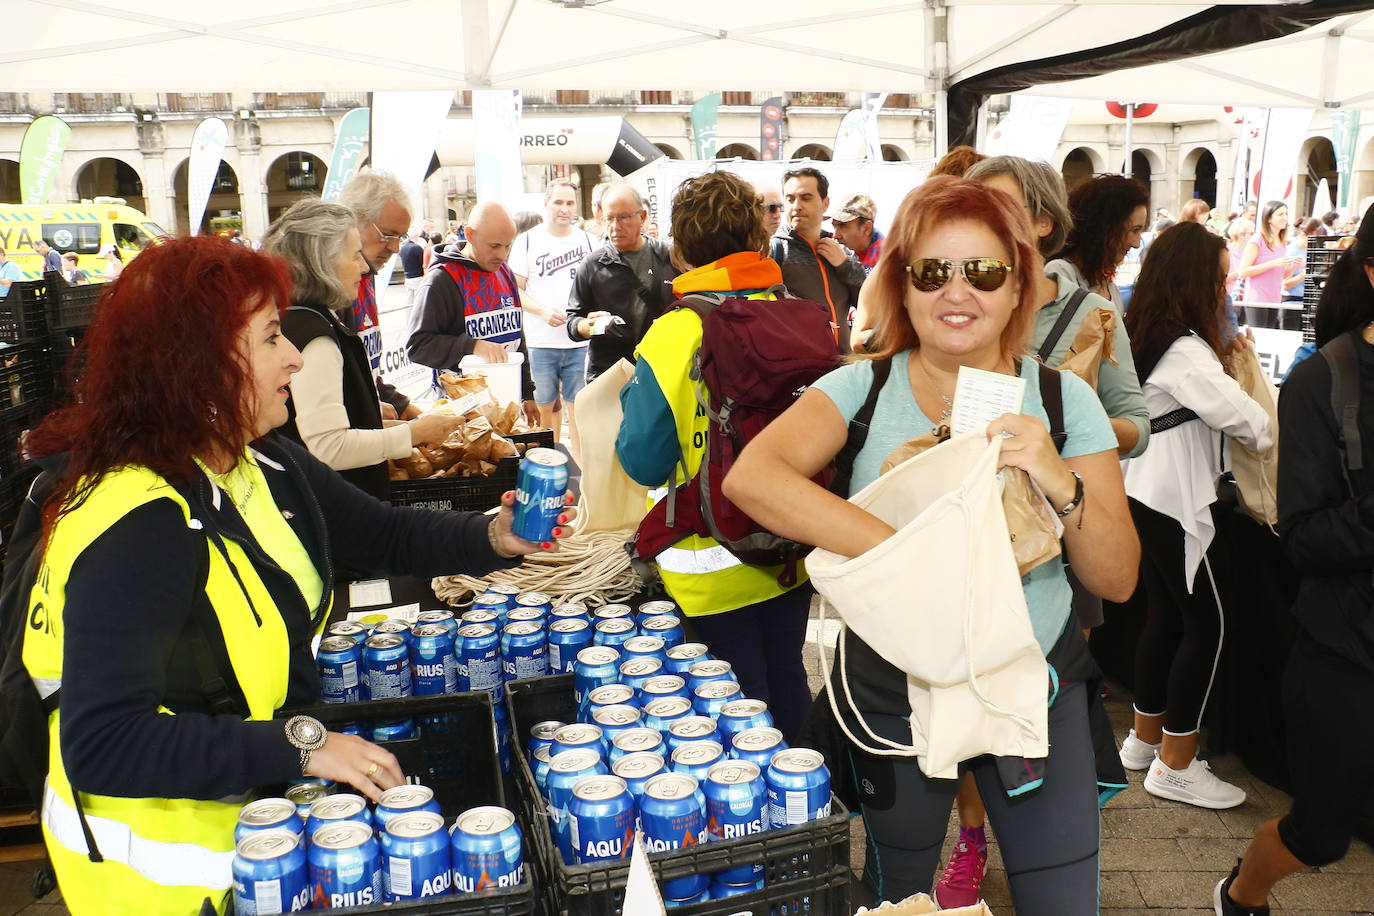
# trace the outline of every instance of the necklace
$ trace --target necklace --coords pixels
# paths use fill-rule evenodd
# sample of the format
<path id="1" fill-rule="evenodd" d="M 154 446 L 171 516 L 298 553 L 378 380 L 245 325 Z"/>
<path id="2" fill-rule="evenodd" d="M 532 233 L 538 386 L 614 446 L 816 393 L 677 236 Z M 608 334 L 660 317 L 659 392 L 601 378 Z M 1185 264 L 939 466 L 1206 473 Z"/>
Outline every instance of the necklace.
<path id="1" fill-rule="evenodd" d="M 944 409 L 937 423 L 937 427 L 947 425 L 952 413 L 953 398 L 944 395 L 926 367 L 923 358 L 918 355 L 918 365 L 930 384 L 934 393 L 943 401 Z"/>

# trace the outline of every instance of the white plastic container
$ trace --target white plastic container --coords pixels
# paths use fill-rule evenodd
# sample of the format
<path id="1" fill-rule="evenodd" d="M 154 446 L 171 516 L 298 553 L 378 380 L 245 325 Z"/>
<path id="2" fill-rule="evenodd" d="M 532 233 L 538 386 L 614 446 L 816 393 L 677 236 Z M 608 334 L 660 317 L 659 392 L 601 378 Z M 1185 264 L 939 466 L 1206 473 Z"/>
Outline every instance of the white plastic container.
<path id="1" fill-rule="evenodd" d="M 464 376 L 481 376 L 486 378 L 488 386 L 498 404 L 522 403 L 522 367 L 524 355 L 518 352 L 509 352 L 507 363 L 490 363 L 475 355 L 467 355 L 460 360 L 458 368 Z"/>

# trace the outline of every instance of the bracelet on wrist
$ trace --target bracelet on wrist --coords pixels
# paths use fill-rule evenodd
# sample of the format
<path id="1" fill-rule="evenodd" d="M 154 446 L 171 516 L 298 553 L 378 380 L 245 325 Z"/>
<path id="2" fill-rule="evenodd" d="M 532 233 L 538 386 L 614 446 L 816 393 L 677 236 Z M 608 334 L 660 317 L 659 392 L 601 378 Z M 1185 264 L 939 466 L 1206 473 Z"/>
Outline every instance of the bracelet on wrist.
<path id="1" fill-rule="evenodd" d="M 1056 514 L 1060 519 L 1065 518 L 1074 512 L 1083 503 L 1084 495 L 1084 484 L 1083 480 L 1079 474 L 1071 470 L 1070 473 L 1073 477 L 1075 481 L 1075 486 L 1073 495 L 1069 502 L 1062 507 L 1056 510 Z"/>
<path id="2" fill-rule="evenodd" d="M 520 554 L 508 553 L 502 550 L 497 541 L 496 526 L 497 522 L 495 516 L 493 516 L 487 528 L 487 535 L 489 543 L 494 553 L 499 557 L 506 560 L 510 560 L 518 558 Z"/>

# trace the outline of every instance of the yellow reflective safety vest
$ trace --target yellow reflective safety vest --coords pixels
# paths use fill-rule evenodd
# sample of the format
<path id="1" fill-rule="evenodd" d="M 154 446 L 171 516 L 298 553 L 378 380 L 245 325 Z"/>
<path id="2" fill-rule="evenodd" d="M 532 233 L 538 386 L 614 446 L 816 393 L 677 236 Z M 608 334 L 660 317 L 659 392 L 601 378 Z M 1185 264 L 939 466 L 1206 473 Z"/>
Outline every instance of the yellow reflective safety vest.
<path id="1" fill-rule="evenodd" d="M 232 884 L 233 831 L 241 802 L 159 798 L 119 798 L 80 793 L 80 802 L 103 862 L 92 862 L 61 755 L 59 711 L 52 712 L 49 722 L 49 771 L 41 812 L 43 833 L 66 904 L 74 916 L 125 914 L 183 916 L 197 913 L 206 896 L 223 912 Z M 129 467 L 106 474 L 84 503 L 61 518 L 51 532 L 30 602 L 22 659 L 43 697 L 61 686 L 63 654 L 63 612 L 68 576 L 79 557 L 100 535 L 134 509 L 158 499 L 169 498 L 181 507 L 190 528 L 203 527 L 182 495 L 154 472 L 142 467 Z M 216 616 L 232 668 L 246 700 L 251 720 L 268 720 L 285 701 L 288 684 L 288 636 L 283 619 L 248 555 L 231 539 L 222 539 L 223 550 L 210 544 L 206 594 Z M 248 598 L 261 616 L 261 626 L 255 620 Z"/>
<path id="2" fill-rule="evenodd" d="M 667 591 L 687 616 L 704 616 L 726 612 L 773 598 L 790 590 L 777 582 L 783 566 L 755 566 L 743 563 L 713 538 L 690 534 L 654 558 Z M 679 447 L 686 463 L 686 479 L 680 463 L 669 486 L 677 486 L 696 476 L 705 455 L 709 419 L 697 400 L 698 387 L 707 398 L 703 384 L 690 378 L 689 371 L 704 336 L 700 317 L 689 308 L 678 308 L 657 319 L 636 349 L 636 358 L 647 363 L 671 410 Z M 650 493 L 651 504 L 667 494 L 666 487 Z M 772 299 L 777 297 L 766 290 L 746 298 Z M 804 566 L 798 564 L 798 584 L 806 581 Z"/>

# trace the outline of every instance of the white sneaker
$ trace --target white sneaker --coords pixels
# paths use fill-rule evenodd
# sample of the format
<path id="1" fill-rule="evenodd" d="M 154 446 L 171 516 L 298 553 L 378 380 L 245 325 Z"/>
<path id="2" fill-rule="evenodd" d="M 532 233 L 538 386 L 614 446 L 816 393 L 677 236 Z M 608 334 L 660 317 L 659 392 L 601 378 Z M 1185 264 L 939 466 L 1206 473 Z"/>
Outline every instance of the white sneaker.
<path id="1" fill-rule="evenodd" d="M 1242 804 L 1246 798 L 1245 791 L 1220 779 L 1212 773 L 1209 764 L 1196 757 L 1186 769 L 1174 770 L 1156 758 L 1152 763 L 1143 783 L 1144 789 L 1152 795 L 1210 809 L 1228 809 Z"/>
<path id="2" fill-rule="evenodd" d="M 1154 760 L 1160 748 L 1160 744 L 1150 744 L 1138 738 L 1134 729 L 1130 729 L 1128 735 L 1124 740 L 1119 751 L 1119 756 L 1124 769 L 1137 771 L 1147 769 Z"/>

